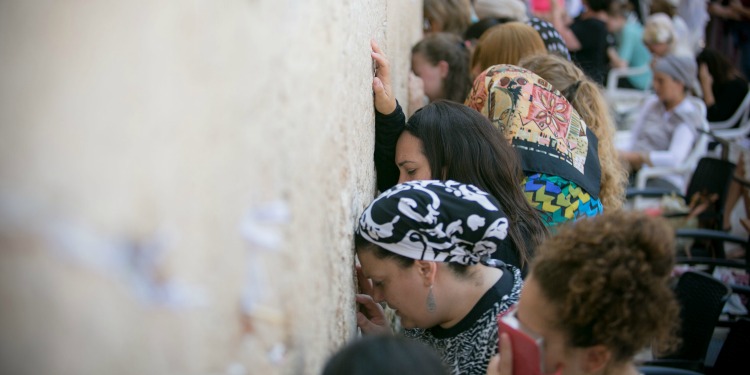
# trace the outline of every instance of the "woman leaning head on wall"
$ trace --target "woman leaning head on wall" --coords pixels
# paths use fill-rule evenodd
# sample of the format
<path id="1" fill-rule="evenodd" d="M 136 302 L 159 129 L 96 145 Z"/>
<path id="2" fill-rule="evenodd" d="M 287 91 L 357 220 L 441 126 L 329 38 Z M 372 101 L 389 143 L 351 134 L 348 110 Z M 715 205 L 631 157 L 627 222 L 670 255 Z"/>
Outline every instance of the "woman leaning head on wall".
<path id="1" fill-rule="evenodd" d="M 572 62 L 557 56 L 549 54 L 526 57 L 520 61 L 519 65 L 539 75 L 562 93 L 579 113 L 586 124 L 598 138 L 598 153 L 602 172 L 600 196 L 604 208 L 608 210 L 615 210 L 621 208 L 624 200 L 625 187 L 627 183 L 627 172 L 619 159 L 614 143 L 615 126 L 607 104 L 597 84 L 592 81 Z"/>
<path id="2" fill-rule="evenodd" d="M 496 316 L 510 307 L 517 300 L 522 284 L 520 270 L 510 265 L 492 266 L 491 254 L 507 246 L 508 228 L 512 226 L 496 198 L 474 186 L 453 181 L 421 180 L 399 184 L 384 192 L 369 205 L 361 216 L 357 233 L 356 250 L 360 263 L 360 287 L 364 294 L 357 295 L 357 302 L 363 307 L 357 315 L 357 323 L 364 333 L 377 333 L 390 331 L 379 302 L 385 302 L 396 311 L 407 336 L 427 344 L 436 350 L 453 374 L 480 374 L 486 371 L 488 359 L 498 351 Z"/>

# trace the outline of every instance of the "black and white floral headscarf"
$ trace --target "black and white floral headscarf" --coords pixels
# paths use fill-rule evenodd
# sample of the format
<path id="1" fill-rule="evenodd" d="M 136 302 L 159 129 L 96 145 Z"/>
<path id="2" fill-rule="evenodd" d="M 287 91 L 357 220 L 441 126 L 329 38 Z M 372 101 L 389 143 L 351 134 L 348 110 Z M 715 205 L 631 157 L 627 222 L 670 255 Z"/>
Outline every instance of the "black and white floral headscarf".
<path id="1" fill-rule="evenodd" d="M 384 192 L 371 203 L 360 217 L 358 232 L 366 240 L 384 249 L 412 259 L 459 263 L 465 265 L 472 265 L 489 259 L 491 254 L 503 246 L 508 233 L 509 222 L 499 203 L 494 197 L 474 186 L 453 181 L 438 181 L 422 180 L 399 184 Z"/>

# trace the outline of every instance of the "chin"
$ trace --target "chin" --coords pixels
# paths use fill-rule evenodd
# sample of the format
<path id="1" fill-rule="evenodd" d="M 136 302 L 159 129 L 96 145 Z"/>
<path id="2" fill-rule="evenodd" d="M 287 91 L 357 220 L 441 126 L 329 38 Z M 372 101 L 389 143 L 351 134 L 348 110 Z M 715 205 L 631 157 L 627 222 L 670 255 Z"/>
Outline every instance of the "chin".
<path id="1" fill-rule="evenodd" d="M 407 318 L 402 317 L 399 315 L 401 327 L 405 329 L 410 329 L 421 328 L 413 321 Z"/>

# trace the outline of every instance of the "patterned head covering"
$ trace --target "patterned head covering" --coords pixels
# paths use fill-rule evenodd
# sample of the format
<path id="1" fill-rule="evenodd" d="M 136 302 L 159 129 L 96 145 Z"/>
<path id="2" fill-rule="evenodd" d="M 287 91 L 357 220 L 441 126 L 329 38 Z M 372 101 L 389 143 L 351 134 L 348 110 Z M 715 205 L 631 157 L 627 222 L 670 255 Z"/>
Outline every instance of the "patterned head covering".
<path id="1" fill-rule="evenodd" d="M 472 265 L 489 259 L 491 254 L 501 247 L 505 247 L 509 241 L 504 241 L 508 234 L 508 220 L 499 203 L 494 197 L 472 185 L 451 181 L 422 180 L 412 181 L 397 185 L 381 194 L 366 208 L 359 221 L 358 234 L 368 241 L 388 251 L 413 259 L 457 263 L 465 265 Z"/>
<path id="2" fill-rule="evenodd" d="M 519 154 L 524 171 L 528 173 L 541 173 L 558 176 L 576 183 L 593 196 L 598 198 L 601 181 L 601 171 L 598 157 L 596 136 L 588 130 L 586 125 L 578 113 L 563 95 L 542 78 L 526 69 L 511 65 L 494 65 L 483 72 L 476 78 L 471 92 L 465 104 L 479 111 L 491 120 L 496 127 L 500 128 Z"/>

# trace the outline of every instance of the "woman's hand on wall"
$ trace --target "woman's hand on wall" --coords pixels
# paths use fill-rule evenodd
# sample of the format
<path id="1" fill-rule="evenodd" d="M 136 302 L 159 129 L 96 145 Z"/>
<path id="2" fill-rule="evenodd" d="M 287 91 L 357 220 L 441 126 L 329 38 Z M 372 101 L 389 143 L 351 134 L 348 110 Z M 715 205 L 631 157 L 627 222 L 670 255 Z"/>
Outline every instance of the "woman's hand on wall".
<path id="1" fill-rule="evenodd" d="M 357 314 L 357 326 L 361 329 L 363 334 L 388 334 L 392 333 L 391 329 L 386 318 L 383 308 L 377 303 L 373 299 L 370 295 L 364 294 L 356 294 L 356 303 L 360 306 L 360 310 Z"/>
<path id="2" fill-rule="evenodd" d="M 356 294 L 356 302 L 360 307 L 357 313 L 357 324 L 364 334 L 392 333 L 391 329 L 384 312 L 383 308 L 372 299 L 373 289 L 371 280 L 364 275 L 360 266 L 356 265 L 356 272 L 360 294 Z"/>
<path id="3" fill-rule="evenodd" d="M 375 76 L 373 79 L 373 88 L 375 109 L 382 114 L 390 114 L 394 112 L 396 108 L 396 100 L 392 91 L 390 76 L 390 66 L 389 61 L 376 42 L 372 39 L 371 44 L 372 50 L 371 55 L 376 64 Z"/>

